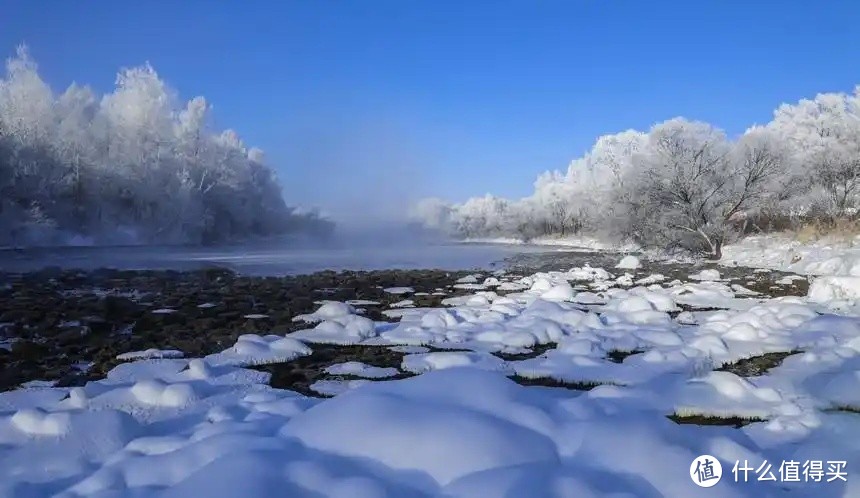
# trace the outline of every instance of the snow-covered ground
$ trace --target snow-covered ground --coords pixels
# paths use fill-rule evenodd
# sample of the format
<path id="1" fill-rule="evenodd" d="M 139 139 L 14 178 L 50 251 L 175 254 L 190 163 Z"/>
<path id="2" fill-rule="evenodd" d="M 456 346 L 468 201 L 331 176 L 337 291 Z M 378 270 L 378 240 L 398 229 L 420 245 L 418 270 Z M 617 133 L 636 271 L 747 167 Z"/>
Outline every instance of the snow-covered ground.
<path id="1" fill-rule="evenodd" d="M 517 278 L 501 275 L 474 282 L 472 294 L 446 299 L 444 308 L 403 308 L 400 323 L 373 322 L 346 303 L 326 302 L 314 313 L 296 318 L 308 328 L 285 336 L 243 335 L 231 349 L 203 358 L 180 358 L 178 352 L 134 351 L 104 379 L 76 388 L 35 387 L 0 393 L 0 496 L 19 497 L 262 497 L 271 496 L 353 498 L 400 497 L 482 497 L 695 496 L 750 497 L 773 496 L 860 497 L 856 467 L 860 452 L 860 320 L 848 307 L 833 315 L 830 301 L 800 297 L 769 298 L 752 295 L 710 273 L 682 282 L 621 269 L 584 267 Z M 396 347 L 405 354 L 399 371 L 418 375 L 407 379 L 383 380 L 399 372 L 355 362 L 332 365 L 328 373 L 358 378 L 320 381 L 311 388 L 334 398 L 312 398 L 268 386 L 269 375 L 245 366 L 288 361 L 310 354 L 317 343 Z M 710 455 L 722 465 L 722 480 L 703 492 L 691 477 L 691 465 L 699 455 Z M 782 363 L 757 376 L 742 377 L 737 362 L 773 353 L 788 354 Z M 690 423 L 701 417 L 749 422 L 746 426 L 677 424 L 669 415 Z"/>
<path id="2" fill-rule="evenodd" d="M 533 238 L 526 242 L 521 239 L 505 237 L 487 238 L 467 238 L 463 242 L 471 244 L 498 244 L 503 245 L 540 246 L 571 248 L 581 251 L 611 251 L 628 252 L 640 250 L 639 246 L 631 243 L 620 243 L 608 242 L 595 237 L 580 235 L 575 236 L 546 236 Z"/>
<path id="3" fill-rule="evenodd" d="M 751 236 L 724 248 L 722 264 L 777 269 L 803 274 L 816 275 L 845 275 L 860 276 L 860 238 L 850 239 L 824 239 L 813 242 L 803 243 L 786 235 L 774 234 L 775 235 Z"/>

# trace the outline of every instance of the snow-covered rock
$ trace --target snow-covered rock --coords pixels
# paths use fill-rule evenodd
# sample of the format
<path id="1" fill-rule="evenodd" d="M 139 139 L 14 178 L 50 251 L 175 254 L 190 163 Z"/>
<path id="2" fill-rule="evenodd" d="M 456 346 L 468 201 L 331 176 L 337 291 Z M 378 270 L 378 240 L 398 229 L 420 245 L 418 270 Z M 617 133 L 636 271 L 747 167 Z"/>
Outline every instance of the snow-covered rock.
<path id="1" fill-rule="evenodd" d="M 404 371 L 415 373 L 424 373 L 429 371 L 460 367 L 466 367 L 499 372 L 505 372 L 511 370 L 504 361 L 493 355 L 486 353 L 456 351 L 458 352 L 437 352 L 408 355 L 404 357 L 401 367 Z"/>
<path id="2" fill-rule="evenodd" d="M 622 269 L 633 270 L 641 268 L 642 264 L 639 258 L 633 255 L 624 256 L 614 268 Z"/>
<path id="3" fill-rule="evenodd" d="M 152 348 L 141 351 L 135 351 L 123 353 L 116 356 L 116 359 L 123 361 L 154 358 L 181 358 L 185 355 L 182 351 L 176 350 L 163 350 Z"/>
<path id="4" fill-rule="evenodd" d="M 850 276 L 830 276 L 826 277 L 818 277 L 813 280 L 808 291 L 808 297 L 810 301 L 822 303 L 839 300 L 855 300 L 860 299 L 860 277 Z"/>
<path id="5" fill-rule="evenodd" d="M 304 341 L 320 343 L 348 345 L 357 343 L 377 335 L 375 323 L 371 320 L 365 317 L 357 315 L 343 315 L 326 319 L 313 328 L 293 332 L 287 337 Z"/>
<path id="6" fill-rule="evenodd" d="M 224 351 L 205 357 L 210 365 L 232 365 L 239 366 L 286 362 L 300 356 L 310 355 L 313 351 L 303 343 L 293 338 L 274 335 L 261 336 L 254 334 L 245 334 L 240 336 L 232 347 Z"/>
<path id="7" fill-rule="evenodd" d="M 704 269 L 699 272 L 688 277 L 693 280 L 706 281 L 719 281 L 721 278 L 719 271 L 715 269 Z"/>
<path id="8" fill-rule="evenodd" d="M 356 313 L 356 309 L 349 304 L 335 301 L 325 301 L 318 310 L 313 313 L 295 316 L 292 321 L 303 321 L 307 323 L 314 323 L 329 319 L 341 318 L 348 315 L 352 315 Z"/>

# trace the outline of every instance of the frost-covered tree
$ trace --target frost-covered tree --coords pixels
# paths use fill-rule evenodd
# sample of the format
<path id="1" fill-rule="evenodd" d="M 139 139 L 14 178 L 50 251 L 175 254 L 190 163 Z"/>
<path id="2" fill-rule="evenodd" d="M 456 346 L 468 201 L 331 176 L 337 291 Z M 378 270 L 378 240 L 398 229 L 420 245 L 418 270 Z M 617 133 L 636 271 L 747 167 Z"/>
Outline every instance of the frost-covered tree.
<path id="1" fill-rule="evenodd" d="M 703 252 L 716 259 L 721 258 L 723 245 L 739 233 L 740 223 L 747 211 L 763 204 L 767 197 L 779 191 L 778 183 L 784 176 L 786 162 L 784 153 L 771 134 L 763 130 L 752 130 L 734 144 L 728 141 L 722 131 L 702 122 L 693 122 L 678 118 L 657 125 L 651 130 L 647 147 L 633 158 L 635 166 L 629 184 L 631 189 L 630 234 L 647 245 L 683 248 Z"/>
<path id="2" fill-rule="evenodd" d="M 39 76 L 38 67 L 23 46 L 7 61 L 5 78 L 0 79 L 0 244 L 38 244 L 62 242 L 70 237 L 86 237 L 98 242 L 120 242 L 198 243 L 302 231 L 325 234 L 332 225 L 313 211 L 300 212 L 285 205 L 277 179 L 260 150 L 247 147 L 235 132 L 213 130 L 208 102 L 200 96 L 180 105 L 175 93 L 148 64 L 119 71 L 114 91 L 99 98 L 89 88 L 74 84 L 57 97 Z"/>
<path id="3" fill-rule="evenodd" d="M 586 154 L 572 161 L 565 172 L 551 170 L 538 176 L 532 195 L 509 203 L 490 195 L 458 204 L 435 204 L 433 216 L 425 209 L 422 218 L 434 227 L 447 225 L 447 232 L 461 236 L 505 236 L 526 239 L 544 235 L 566 236 L 581 233 L 613 240 L 633 239 L 648 247 L 681 248 L 720 257 L 723 245 L 745 232 L 778 226 L 789 227 L 804 222 L 855 216 L 860 206 L 860 86 L 853 94 L 831 93 L 777 108 L 773 121 L 764 126 L 755 126 L 733 141 L 712 125 L 677 118 L 654 126 L 648 134 L 632 130 L 600 137 Z"/>
<path id="4" fill-rule="evenodd" d="M 773 121 L 767 126 L 785 139 L 796 159 L 797 165 L 809 180 L 811 187 L 821 189 L 826 197 L 831 213 L 836 216 L 845 213 L 846 209 L 856 207 L 857 197 L 860 192 L 860 86 L 853 94 L 835 93 L 818 94 L 813 100 L 804 99 L 795 104 L 784 104 L 775 111 Z"/>

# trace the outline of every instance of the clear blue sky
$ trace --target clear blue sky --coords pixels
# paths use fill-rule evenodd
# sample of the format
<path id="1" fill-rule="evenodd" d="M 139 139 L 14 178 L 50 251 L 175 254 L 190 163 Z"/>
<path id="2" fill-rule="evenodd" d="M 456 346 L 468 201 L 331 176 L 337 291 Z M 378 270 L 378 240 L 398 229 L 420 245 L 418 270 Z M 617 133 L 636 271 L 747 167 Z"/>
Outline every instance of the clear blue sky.
<path id="1" fill-rule="evenodd" d="M 408 201 L 431 194 L 455 200 L 490 192 L 514 198 L 528 194 L 537 172 L 563 167 L 583 153 L 598 135 L 630 128 L 647 129 L 652 123 L 679 115 L 711 122 L 736 135 L 754 122 L 766 122 L 777 104 L 826 91 L 850 91 L 860 80 L 860 3 L 856 1 L 642 1 L 600 0 L 438 1 L 371 0 L 339 1 L 57 1 L 5 0 L 0 3 L 0 48 L 9 55 L 20 41 L 28 43 L 46 78 L 56 89 L 76 80 L 102 91 L 111 89 L 116 69 L 149 61 L 183 98 L 203 94 L 214 104 L 218 126 L 236 128 L 249 144 L 263 148 L 280 174 L 288 201 L 322 206 L 338 215 L 367 211 L 370 215 L 397 216 Z"/>

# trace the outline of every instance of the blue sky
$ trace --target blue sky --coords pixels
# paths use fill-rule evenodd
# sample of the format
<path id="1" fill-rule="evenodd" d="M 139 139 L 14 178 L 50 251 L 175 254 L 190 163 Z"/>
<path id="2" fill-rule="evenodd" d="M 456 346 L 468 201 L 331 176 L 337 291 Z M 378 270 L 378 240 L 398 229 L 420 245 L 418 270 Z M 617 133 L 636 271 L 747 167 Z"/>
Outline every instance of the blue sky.
<path id="1" fill-rule="evenodd" d="M 451 1 L 355 0 L 258 1 L 44 2 L 6 0 L 0 4 L 0 48 L 10 55 L 18 43 L 27 42 L 46 79 L 57 89 L 75 80 L 105 92 L 112 87 L 116 69 L 149 61 L 183 98 L 204 94 L 214 105 L 217 125 L 237 129 L 249 144 L 262 147 L 279 172 L 288 201 L 321 206 L 339 217 L 365 215 L 397 218 L 411 200 L 430 195 L 459 200 L 489 192 L 513 198 L 527 195 L 538 172 L 561 168 L 588 149 L 597 136 L 630 128 L 647 129 L 652 123 L 679 115 L 710 122 L 736 135 L 755 122 L 767 122 L 775 105 L 824 91 L 850 91 L 860 80 L 860 2 L 754 1 Z"/>

